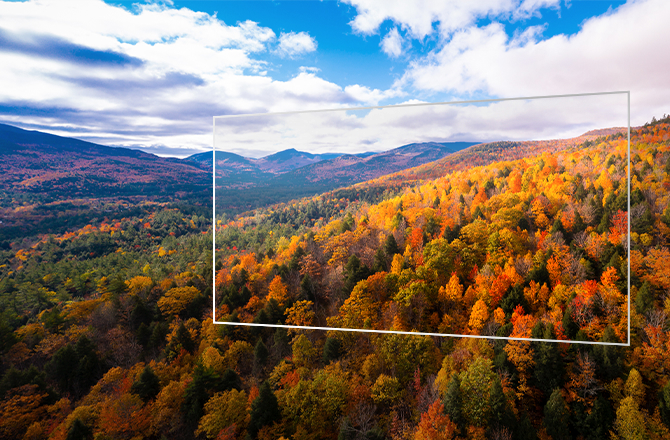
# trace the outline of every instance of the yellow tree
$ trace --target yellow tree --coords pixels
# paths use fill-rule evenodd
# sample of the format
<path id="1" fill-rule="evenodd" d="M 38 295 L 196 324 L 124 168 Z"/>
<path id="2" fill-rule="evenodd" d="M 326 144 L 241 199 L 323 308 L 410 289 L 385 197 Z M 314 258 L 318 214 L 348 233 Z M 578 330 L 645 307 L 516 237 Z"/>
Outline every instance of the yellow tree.
<path id="1" fill-rule="evenodd" d="M 198 428 L 195 433 L 197 435 L 204 434 L 209 438 L 217 438 L 219 433 L 233 426 L 232 430 L 239 435 L 246 427 L 248 397 L 244 390 L 240 391 L 233 389 L 232 390 L 215 394 L 207 402 L 204 406 L 204 414 L 199 423 Z"/>
<path id="2" fill-rule="evenodd" d="M 166 293 L 158 302 L 158 307 L 164 315 L 179 315 L 196 297 L 199 293 L 198 288 L 191 286 L 184 287 L 176 287 L 169 290 Z"/>
<path id="3" fill-rule="evenodd" d="M 269 290 L 268 294 L 267 299 L 275 299 L 281 308 L 286 306 L 290 299 L 287 287 L 282 281 L 280 276 L 276 275 L 269 285 Z"/>
<path id="4" fill-rule="evenodd" d="M 300 326 L 313 326 L 316 315 L 313 310 L 313 301 L 297 301 L 294 305 L 286 310 L 286 324 Z"/>
<path id="5" fill-rule="evenodd" d="M 475 304 L 472 309 L 472 311 L 469 322 L 469 325 L 472 329 L 477 330 L 481 329 L 489 318 L 489 314 L 487 305 L 484 301 L 480 299 Z"/>

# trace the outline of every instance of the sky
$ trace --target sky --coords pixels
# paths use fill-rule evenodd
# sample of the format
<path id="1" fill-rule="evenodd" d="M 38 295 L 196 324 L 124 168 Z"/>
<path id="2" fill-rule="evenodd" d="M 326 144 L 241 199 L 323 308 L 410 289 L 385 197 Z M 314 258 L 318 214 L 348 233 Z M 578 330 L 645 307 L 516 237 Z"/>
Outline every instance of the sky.
<path id="1" fill-rule="evenodd" d="M 26 0 L 0 2 L 0 122 L 108 145 L 135 148 L 161 155 L 180 157 L 212 149 L 212 117 L 250 114 L 553 95 L 630 91 L 631 125 L 639 125 L 670 112 L 670 55 L 665 42 L 670 40 L 670 3 L 666 0 L 608 1 L 570 0 L 464 0 L 187 1 Z M 574 99 L 508 102 L 502 112 L 503 104 L 407 108 L 361 112 L 330 112 L 341 120 L 328 125 L 300 122 L 313 139 L 331 130 L 330 137 L 342 140 L 310 147 L 316 152 L 347 152 L 376 151 L 401 142 L 404 112 L 412 112 L 414 133 L 428 133 L 440 141 L 504 137 L 569 135 L 595 124 L 622 125 L 621 94 Z M 231 133 L 217 132 L 217 142 L 230 151 L 254 158 L 273 153 L 291 144 L 243 142 L 225 145 Z M 360 129 L 357 144 L 331 128 L 351 117 Z M 236 129 L 257 117 L 218 118 Z M 379 114 L 394 115 L 380 122 Z M 440 124 L 449 130 L 434 131 Z"/>

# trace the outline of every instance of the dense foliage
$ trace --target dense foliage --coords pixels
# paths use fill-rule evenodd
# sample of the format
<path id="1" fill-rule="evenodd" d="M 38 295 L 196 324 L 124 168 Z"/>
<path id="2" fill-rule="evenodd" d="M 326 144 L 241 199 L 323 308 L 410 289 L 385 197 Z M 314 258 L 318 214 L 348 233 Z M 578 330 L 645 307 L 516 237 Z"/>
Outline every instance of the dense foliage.
<path id="1" fill-rule="evenodd" d="M 138 439 L 143 438 L 290 439 L 661 439 L 670 437 L 670 298 L 670 117 L 633 131 L 631 141 L 631 290 L 627 286 L 627 156 L 625 136 L 614 134 L 574 144 L 558 142 L 546 149 L 463 168 L 462 162 L 443 162 L 406 173 L 404 184 L 398 175 L 216 221 L 216 266 L 212 268 L 212 220 L 198 208 L 148 203 L 134 211 L 111 212 L 71 231 L 21 237 L 0 251 L 0 439 Z M 217 325 L 212 323 L 212 279 L 216 286 L 216 319 L 252 323 L 398 330 L 528 338 L 627 342 L 628 294 L 631 301 L 631 347 Z"/>

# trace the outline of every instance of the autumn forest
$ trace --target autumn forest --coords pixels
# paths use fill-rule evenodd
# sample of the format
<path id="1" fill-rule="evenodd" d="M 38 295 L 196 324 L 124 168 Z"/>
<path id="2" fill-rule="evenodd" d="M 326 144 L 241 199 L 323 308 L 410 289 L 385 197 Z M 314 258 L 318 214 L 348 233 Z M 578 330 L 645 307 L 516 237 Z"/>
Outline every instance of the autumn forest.
<path id="1" fill-rule="evenodd" d="M 631 129 L 629 195 L 627 130 L 597 130 L 569 140 L 480 143 L 431 162 L 338 189 L 245 212 L 217 213 L 214 232 L 210 207 L 201 189 L 190 199 L 186 181 L 178 198 L 146 196 L 103 200 L 89 196 L 86 213 L 67 224 L 58 215 L 40 230 L 36 195 L 14 193 L 3 200 L 2 211 L 15 216 L 32 211 L 33 230 L 12 229 L 0 245 L 0 439 L 295 439 L 369 440 L 528 439 L 670 439 L 670 116 Z M 403 334 L 277 327 L 272 325 L 399 331 Z M 85 195 L 59 206 L 75 209 Z M 407 335 L 411 332 L 475 337 Z M 535 343 L 527 338 L 561 341 Z M 255 326 L 214 324 L 218 321 Z"/>

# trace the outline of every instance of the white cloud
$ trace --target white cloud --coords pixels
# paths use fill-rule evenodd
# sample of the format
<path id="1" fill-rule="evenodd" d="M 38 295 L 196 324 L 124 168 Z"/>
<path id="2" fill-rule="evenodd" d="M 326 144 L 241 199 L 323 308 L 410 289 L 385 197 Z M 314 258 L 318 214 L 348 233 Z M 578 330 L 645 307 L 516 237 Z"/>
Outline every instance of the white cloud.
<path id="1" fill-rule="evenodd" d="M 383 52 L 389 56 L 393 58 L 399 57 L 402 53 L 402 37 L 395 26 L 391 31 L 389 31 L 380 44 Z"/>
<path id="2" fill-rule="evenodd" d="M 115 145 L 166 145 L 166 150 L 178 148 L 202 149 L 211 148 L 211 119 L 213 115 L 293 110 L 367 104 L 376 91 L 353 93 L 317 76 L 318 69 L 307 67 L 289 81 L 279 81 L 272 78 L 273 67 L 262 58 L 276 48 L 285 56 L 295 56 L 316 50 L 316 41 L 305 32 L 288 32 L 277 37 L 272 30 L 250 21 L 229 25 L 209 14 L 159 4 L 135 5 L 132 11 L 97 0 L 66 2 L 55 0 L 30 0 L 25 2 L 0 2 L 0 42 L 0 83 L 13 85 L 0 88 L 0 104 L 17 109 L 14 113 L 4 113 L 1 117 L 5 122 Z"/>
<path id="3" fill-rule="evenodd" d="M 242 153 L 246 150 L 261 151 L 278 151 L 289 148 L 318 153 L 332 152 L 357 153 L 364 151 L 384 151 L 415 142 L 518 140 L 567 138 L 578 136 L 594 128 L 626 125 L 626 94 L 508 101 L 472 104 L 408 105 L 363 110 L 347 109 L 322 112 L 248 116 L 216 119 L 216 147 Z M 411 100 L 407 104 L 415 104 L 417 100 Z"/>
<path id="4" fill-rule="evenodd" d="M 316 51 L 317 47 L 317 41 L 306 32 L 291 32 L 289 33 L 281 33 L 277 50 L 278 54 L 283 57 L 294 57 Z"/>
<path id="5" fill-rule="evenodd" d="M 418 0 L 414 1 L 398 0 L 343 0 L 356 8 L 358 14 L 351 23 L 352 28 L 357 32 L 368 35 L 376 33 L 383 21 L 390 20 L 406 29 L 414 38 L 421 39 L 434 32 L 433 24 L 437 22 L 441 35 L 446 36 L 457 30 L 473 24 L 481 17 L 522 19 L 533 15 L 537 15 L 540 8 L 549 7 L 556 7 L 560 4 L 560 0 L 480 0 L 474 1 L 452 0 Z"/>
<path id="6" fill-rule="evenodd" d="M 494 23 L 482 28 L 470 26 L 456 32 L 448 42 L 422 59 L 414 61 L 395 86 L 437 92 L 447 92 L 459 97 L 481 92 L 489 95 L 505 97 L 621 90 L 631 90 L 632 124 L 640 124 L 667 111 L 667 104 L 670 100 L 670 52 L 662 49 L 662 42 L 669 39 L 670 2 L 663 0 L 647 0 L 628 3 L 607 14 L 587 20 L 579 32 L 571 36 L 559 35 L 543 40 L 538 39 L 538 29 L 531 28 L 514 38 L 509 38 L 501 24 Z"/>
<path id="7" fill-rule="evenodd" d="M 351 85 L 344 88 L 344 92 L 355 102 L 361 103 L 366 106 L 374 106 L 379 105 L 380 101 L 388 99 L 402 96 L 403 94 L 399 89 L 391 89 L 383 91 L 378 89 L 371 89 L 367 87 L 358 85 Z"/>

